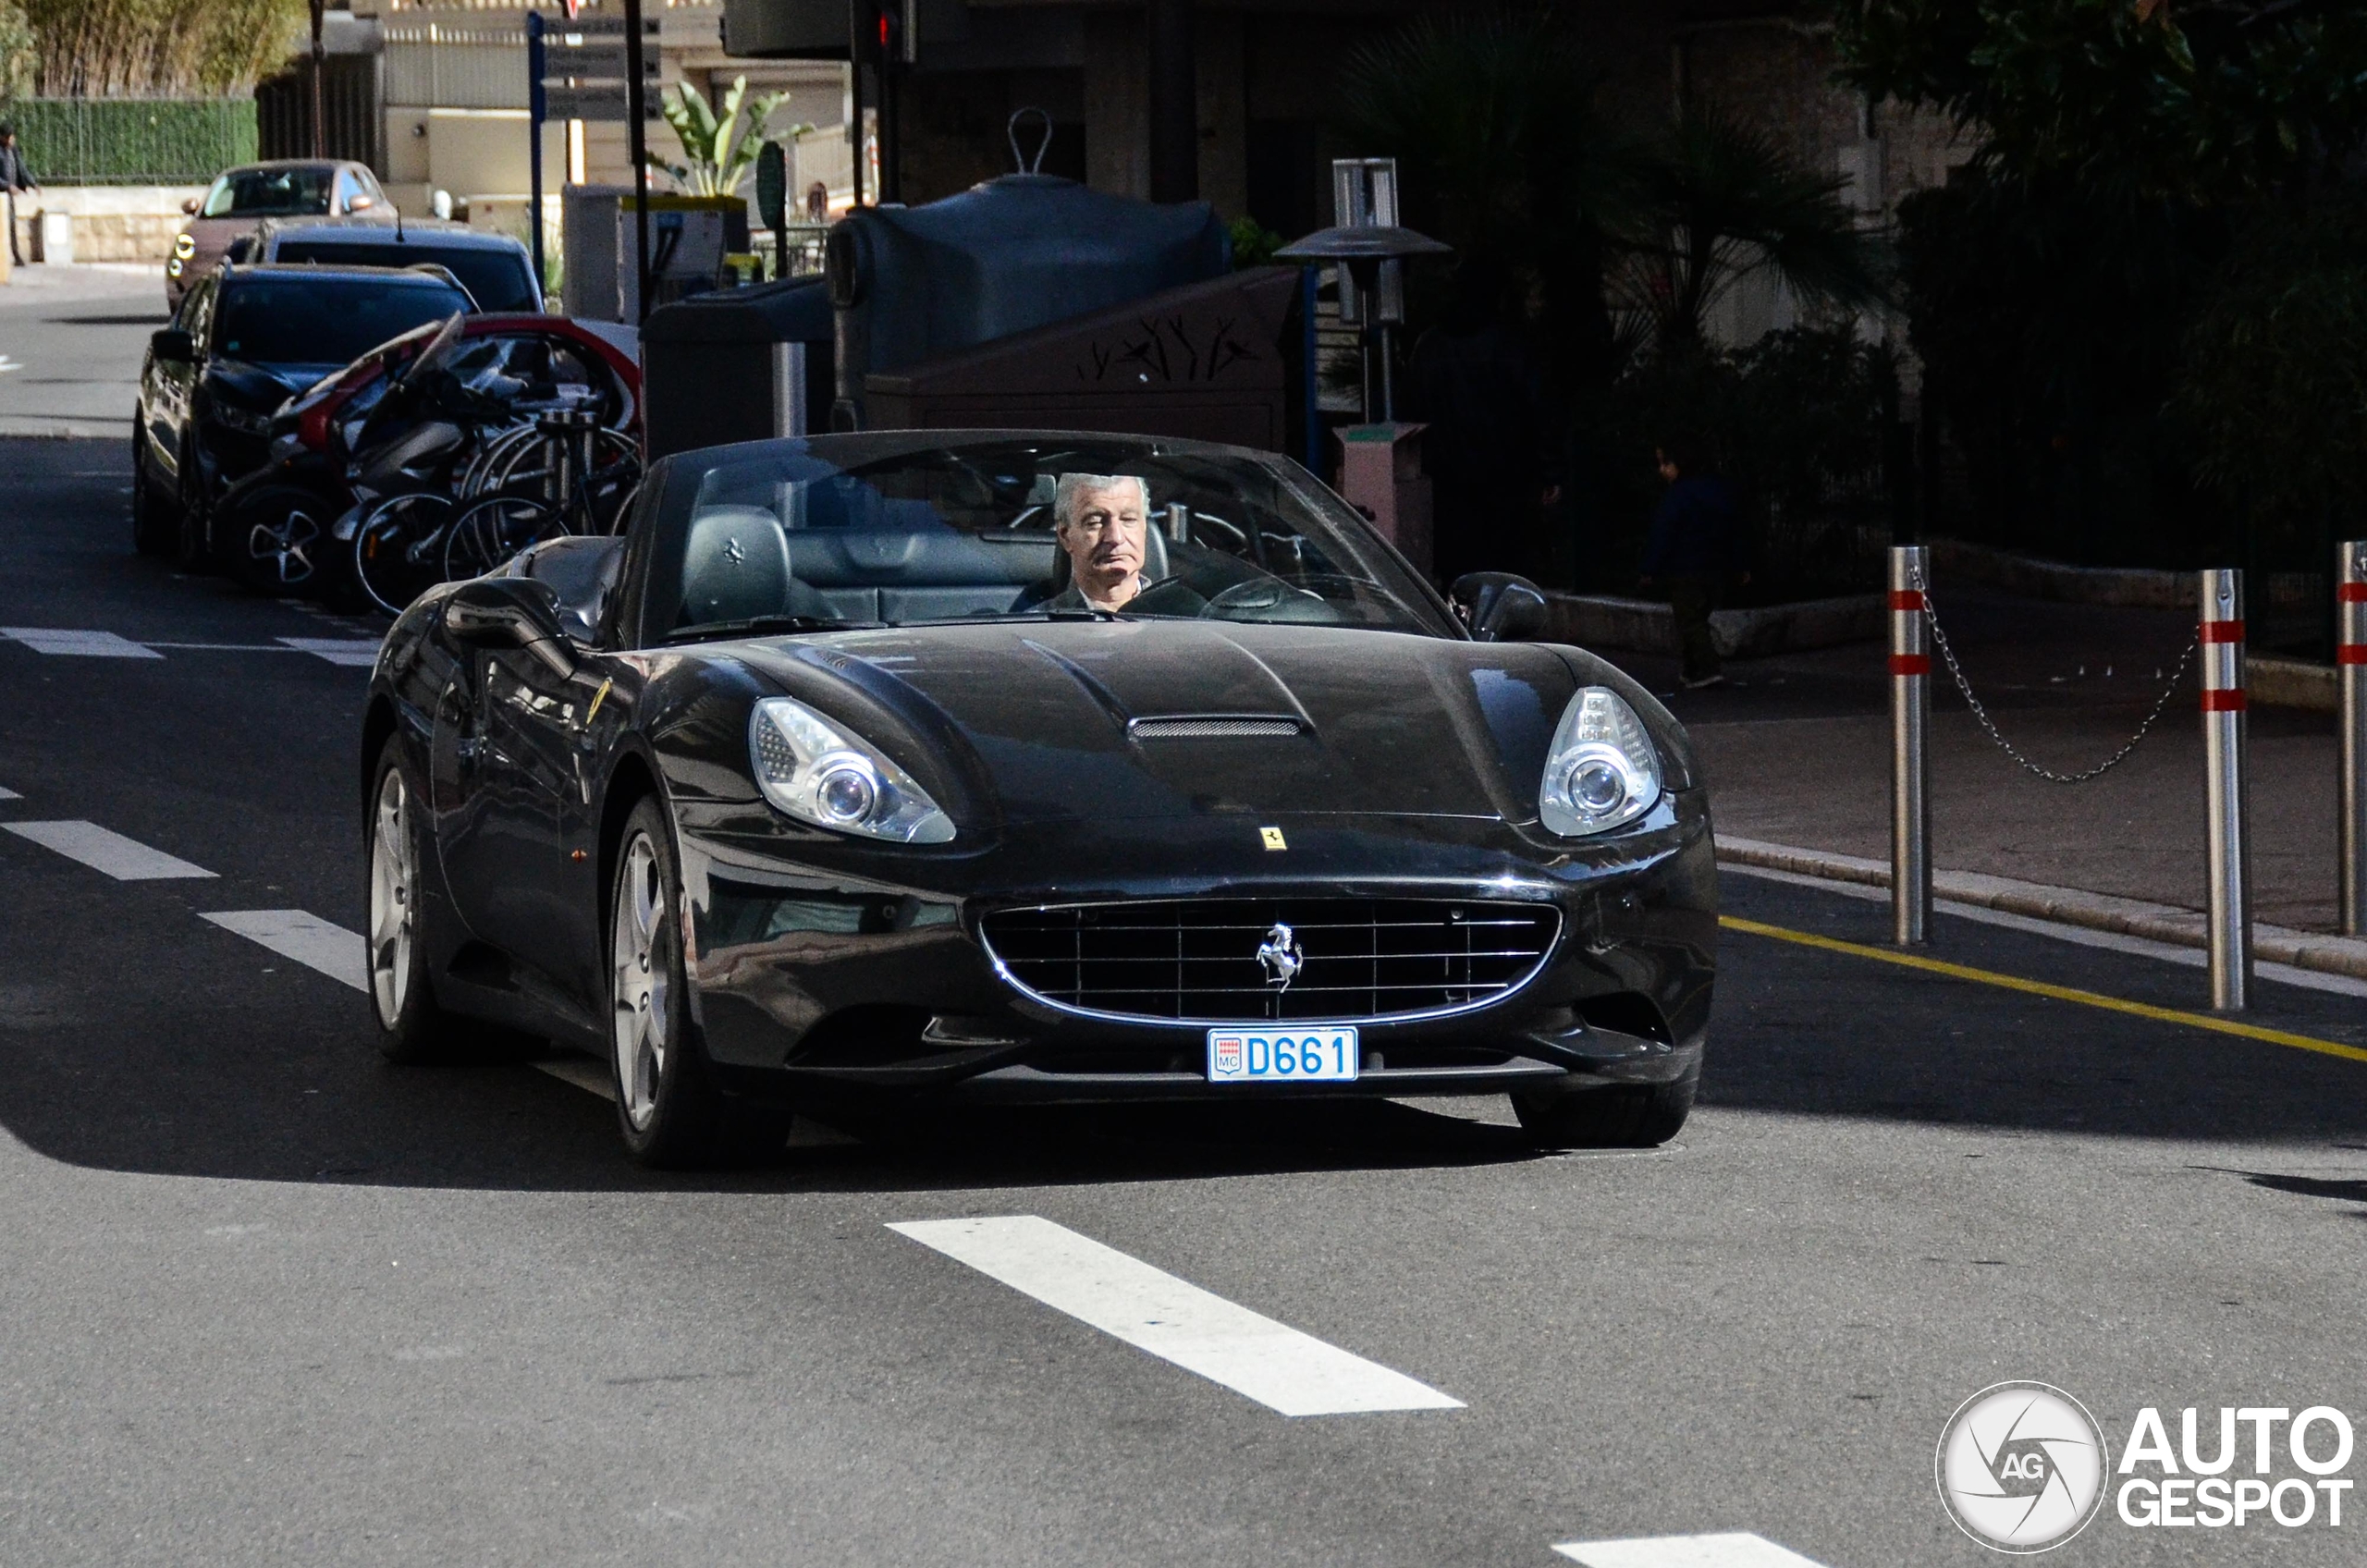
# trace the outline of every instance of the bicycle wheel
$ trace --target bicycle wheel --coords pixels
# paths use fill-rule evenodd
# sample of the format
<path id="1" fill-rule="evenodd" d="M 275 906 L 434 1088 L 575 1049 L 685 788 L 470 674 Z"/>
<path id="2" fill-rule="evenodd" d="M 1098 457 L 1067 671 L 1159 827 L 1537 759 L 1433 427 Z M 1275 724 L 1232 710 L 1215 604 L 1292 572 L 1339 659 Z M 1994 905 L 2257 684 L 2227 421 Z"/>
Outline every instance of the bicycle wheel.
<path id="1" fill-rule="evenodd" d="M 435 492 L 416 492 L 388 498 L 368 513 L 357 530 L 354 540 L 354 577 L 366 597 L 384 613 L 398 617 L 421 593 L 445 580 L 443 572 L 444 546 L 455 505 L 449 496 Z"/>
<path id="2" fill-rule="evenodd" d="M 442 561 L 446 580 L 453 581 L 481 576 L 497 570 L 531 545 L 569 533 L 553 510 L 539 500 L 496 496 L 480 500 L 460 512 L 445 539 Z"/>
<path id="3" fill-rule="evenodd" d="M 465 499 L 502 488 L 498 476 L 516 466 L 520 453 L 534 445 L 539 436 L 532 423 L 518 423 L 487 432 L 478 451 L 462 473 L 456 493 Z"/>

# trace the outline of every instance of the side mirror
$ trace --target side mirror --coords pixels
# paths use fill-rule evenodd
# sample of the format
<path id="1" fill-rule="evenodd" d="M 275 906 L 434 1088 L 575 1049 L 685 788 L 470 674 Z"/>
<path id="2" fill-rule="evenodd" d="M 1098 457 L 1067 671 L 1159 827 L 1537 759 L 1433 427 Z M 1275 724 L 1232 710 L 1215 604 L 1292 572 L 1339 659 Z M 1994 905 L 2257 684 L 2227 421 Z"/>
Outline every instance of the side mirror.
<path id="1" fill-rule="evenodd" d="M 199 212 L 201 203 L 199 199 L 195 197 L 184 198 L 180 204 L 180 210 L 186 214 L 194 215 Z"/>
<path id="2" fill-rule="evenodd" d="M 365 194 L 358 194 L 350 198 L 347 203 L 347 212 L 357 213 L 372 209 L 375 204 L 374 199 Z"/>
<path id="3" fill-rule="evenodd" d="M 196 358 L 195 345 L 190 334 L 181 328 L 168 327 L 153 333 L 150 341 L 151 353 L 156 361 L 170 363 L 193 363 Z"/>
<path id="4" fill-rule="evenodd" d="M 1476 640 L 1486 642 L 1526 641 L 1544 633 L 1549 609 L 1543 594 L 1528 579 L 1511 573 L 1480 572 L 1467 574 L 1454 582 L 1449 594 L 1464 616 Z"/>
<path id="5" fill-rule="evenodd" d="M 555 594 L 547 584 L 527 578 L 486 577 L 461 583 L 444 604 L 444 625 L 455 641 L 466 646 L 497 649 L 516 648 L 530 653 L 561 678 L 573 672 L 576 663 L 564 633 Z"/>

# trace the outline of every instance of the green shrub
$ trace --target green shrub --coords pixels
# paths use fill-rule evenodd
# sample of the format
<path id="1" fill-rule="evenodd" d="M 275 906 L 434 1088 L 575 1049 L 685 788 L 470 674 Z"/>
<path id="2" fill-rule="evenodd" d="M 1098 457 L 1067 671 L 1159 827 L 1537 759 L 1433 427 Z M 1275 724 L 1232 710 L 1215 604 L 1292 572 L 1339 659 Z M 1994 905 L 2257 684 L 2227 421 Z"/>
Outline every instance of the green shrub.
<path id="1" fill-rule="evenodd" d="M 165 99 L 18 99 L 6 106 L 32 172 L 45 184 L 190 184 L 209 181 L 225 167 L 255 161 L 259 153 L 256 112 L 252 99 L 176 100 Z"/>

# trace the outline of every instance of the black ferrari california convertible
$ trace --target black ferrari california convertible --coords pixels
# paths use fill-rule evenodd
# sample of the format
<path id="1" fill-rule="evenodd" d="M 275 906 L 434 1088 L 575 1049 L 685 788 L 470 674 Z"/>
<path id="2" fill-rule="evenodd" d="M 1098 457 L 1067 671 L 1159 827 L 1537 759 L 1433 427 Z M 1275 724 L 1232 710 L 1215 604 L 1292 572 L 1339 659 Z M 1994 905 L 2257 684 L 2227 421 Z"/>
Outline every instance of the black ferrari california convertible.
<path id="1" fill-rule="evenodd" d="M 779 1141 L 792 1108 L 890 1094 L 950 1102 L 1506 1093 L 1537 1140 L 1560 1146 L 1659 1144 L 1682 1125 L 1698 1083 L 1713 974 L 1716 894 L 1706 795 L 1683 731 L 1632 680 L 1578 649 L 1518 640 L 1541 630 L 1542 601 L 1518 579 L 1469 578 L 1443 601 L 1347 505 L 1282 459 L 1181 441 L 1098 435 L 897 431 L 717 447 L 656 463 L 619 536 L 550 541 L 493 575 L 431 591 L 388 633 L 372 680 L 362 753 L 372 994 L 390 1057 L 448 1057 L 492 1023 L 606 1058 L 629 1151 L 652 1165 L 705 1161 Z M 1133 575 L 1125 597 L 1098 584 L 1110 559 Z M 1098 495 L 1123 518 L 1072 515 Z"/>

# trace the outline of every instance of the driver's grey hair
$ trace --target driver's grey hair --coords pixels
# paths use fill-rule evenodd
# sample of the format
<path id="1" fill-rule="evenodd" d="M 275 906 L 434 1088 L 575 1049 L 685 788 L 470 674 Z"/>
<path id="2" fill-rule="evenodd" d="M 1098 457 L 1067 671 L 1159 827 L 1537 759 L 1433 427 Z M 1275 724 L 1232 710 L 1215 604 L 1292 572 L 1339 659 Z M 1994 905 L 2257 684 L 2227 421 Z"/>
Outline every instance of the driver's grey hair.
<path id="1" fill-rule="evenodd" d="M 1061 474 L 1058 479 L 1052 508 L 1055 527 L 1064 528 L 1074 523 L 1079 497 L 1131 484 L 1138 489 L 1147 523 L 1152 507 L 1147 480 L 1135 475 L 1107 475 L 1071 472 Z"/>

